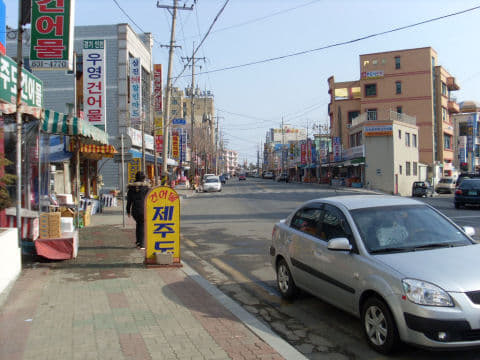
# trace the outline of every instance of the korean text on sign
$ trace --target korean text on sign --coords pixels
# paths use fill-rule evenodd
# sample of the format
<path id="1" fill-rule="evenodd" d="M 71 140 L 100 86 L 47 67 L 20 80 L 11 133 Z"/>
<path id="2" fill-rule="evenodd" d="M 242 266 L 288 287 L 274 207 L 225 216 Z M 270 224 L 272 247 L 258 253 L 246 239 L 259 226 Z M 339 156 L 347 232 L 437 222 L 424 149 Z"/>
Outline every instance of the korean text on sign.
<path id="1" fill-rule="evenodd" d="M 141 78 L 141 67 L 140 58 L 131 58 L 130 61 L 130 99 L 130 118 L 132 124 L 137 124 L 141 122 L 142 114 L 141 115 L 142 103 Z"/>
<path id="2" fill-rule="evenodd" d="M 83 47 L 84 91 L 84 112 L 88 122 L 98 125 L 106 125 L 106 93 L 105 89 L 106 85 L 105 48 L 105 40 L 101 39 L 99 40 L 83 40 Z"/>
<path id="3" fill-rule="evenodd" d="M 73 23 L 72 14 L 75 4 L 75 0 L 32 0 L 32 18 L 30 58 L 32 68 L 53 69 L 71 69 L 73 58 Z"/>
<path id="4" fill-rule="evenodd" d="M 157 187 L 150 191 L 146 199 L 145 214 L 147 251 L 146 252 L 147 261 L 154 258 L 155 252 L 172 253 L 175 260 L 179 261 L 180 248 L 179 244 L 180 234 L 180 204 L 178 194 L 172 189 L 168 187 Z"/>

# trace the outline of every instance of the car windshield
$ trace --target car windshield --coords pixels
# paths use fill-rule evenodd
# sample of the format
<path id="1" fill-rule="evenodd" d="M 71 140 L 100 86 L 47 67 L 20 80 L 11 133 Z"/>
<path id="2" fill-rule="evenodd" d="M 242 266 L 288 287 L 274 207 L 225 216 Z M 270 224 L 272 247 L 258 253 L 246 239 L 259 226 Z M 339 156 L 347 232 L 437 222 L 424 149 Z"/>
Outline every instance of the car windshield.
<path id="1" fill-rule="evenodd" d="M 463 189 L 469 190 L 470 189 L 480 190 L 480 180 L 470 179 L 464 179 L 466 180 L 462 181 L 460 188 Z"/>
<path id="2" fill-rule="evenodd" d="M 423 182 L 415 182 L 414 185 L 416 187 L 422 187 L 427 185 Z"/>
<path id="3" fill-rule="evenodd" d="M 440 179 L 439 183 L 450 184 L 454 183 L 453 182 L 453 179 L 448 179 L 442 178 L 444 179 Z"/>
<path id="4" fill-rule="evenodd" d="M 356 224 L 365 246 L 370 253 L 383 253 L 403 251 L 415 251 L 438 247 L 445 247 L 467 245 L 472 244 L 471 240 L 452 224 L 433 209 L 425 205 L 403 205 L 398 206 L 363 208 L 350 211 Z"/>

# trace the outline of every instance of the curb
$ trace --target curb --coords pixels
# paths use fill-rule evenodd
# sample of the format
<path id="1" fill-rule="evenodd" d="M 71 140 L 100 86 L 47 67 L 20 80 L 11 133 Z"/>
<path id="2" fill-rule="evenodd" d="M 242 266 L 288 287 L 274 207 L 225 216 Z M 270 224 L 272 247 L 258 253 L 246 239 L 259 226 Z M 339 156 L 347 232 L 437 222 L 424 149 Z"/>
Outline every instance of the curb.
<path id="1" fill-rule="evenodd" d="M 200 275 L 182 260 L 183 266 L 182 270 L 193 280 L 196 282 L 218 301 L 228 310 L 234 315 L 247 327 L 261 339 L 286 359 L 295 359 L 302 360 L 307 358 L 301 353 L 275 333 L 266 325 L 244 309 L 237 303 Z"/>

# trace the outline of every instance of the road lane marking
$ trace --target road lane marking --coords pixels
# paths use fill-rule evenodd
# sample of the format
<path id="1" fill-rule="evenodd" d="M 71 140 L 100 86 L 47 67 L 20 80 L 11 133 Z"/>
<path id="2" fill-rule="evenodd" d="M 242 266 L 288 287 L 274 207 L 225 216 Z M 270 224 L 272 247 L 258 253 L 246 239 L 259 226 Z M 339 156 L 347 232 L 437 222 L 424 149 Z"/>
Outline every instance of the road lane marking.
<path id="1" fill-rule="evenodd" d="M 188 239 L 184 238 L 182 239 L 188 247 L 194 247 L 192 248 L 198 247 L 198 245 L 192 241 Z"/>
<path id="2" fill-rule="evenodd" d="M 450 217 L 450 219 L 462 219 L 466 218 L 464 219 L 469 218 L 479 218 L 480 216 L 480 215 L 473 216 L 473 215 L 471 216 L 460 216 Z"/>

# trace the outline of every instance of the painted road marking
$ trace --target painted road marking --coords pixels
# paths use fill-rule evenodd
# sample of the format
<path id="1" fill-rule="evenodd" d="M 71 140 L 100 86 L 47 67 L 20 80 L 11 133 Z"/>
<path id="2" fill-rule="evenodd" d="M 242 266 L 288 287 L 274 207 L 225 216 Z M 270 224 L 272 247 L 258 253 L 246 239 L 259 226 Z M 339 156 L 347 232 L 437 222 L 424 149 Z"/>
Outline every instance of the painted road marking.
<path id="1" fill-rule="evenodd" d="M 185 238 L 181 239 L 183 240 L 185 244 L 189 247 L 193 247 L 194 248 L 198 246 L 197 244 L 190 240 Z"/>

